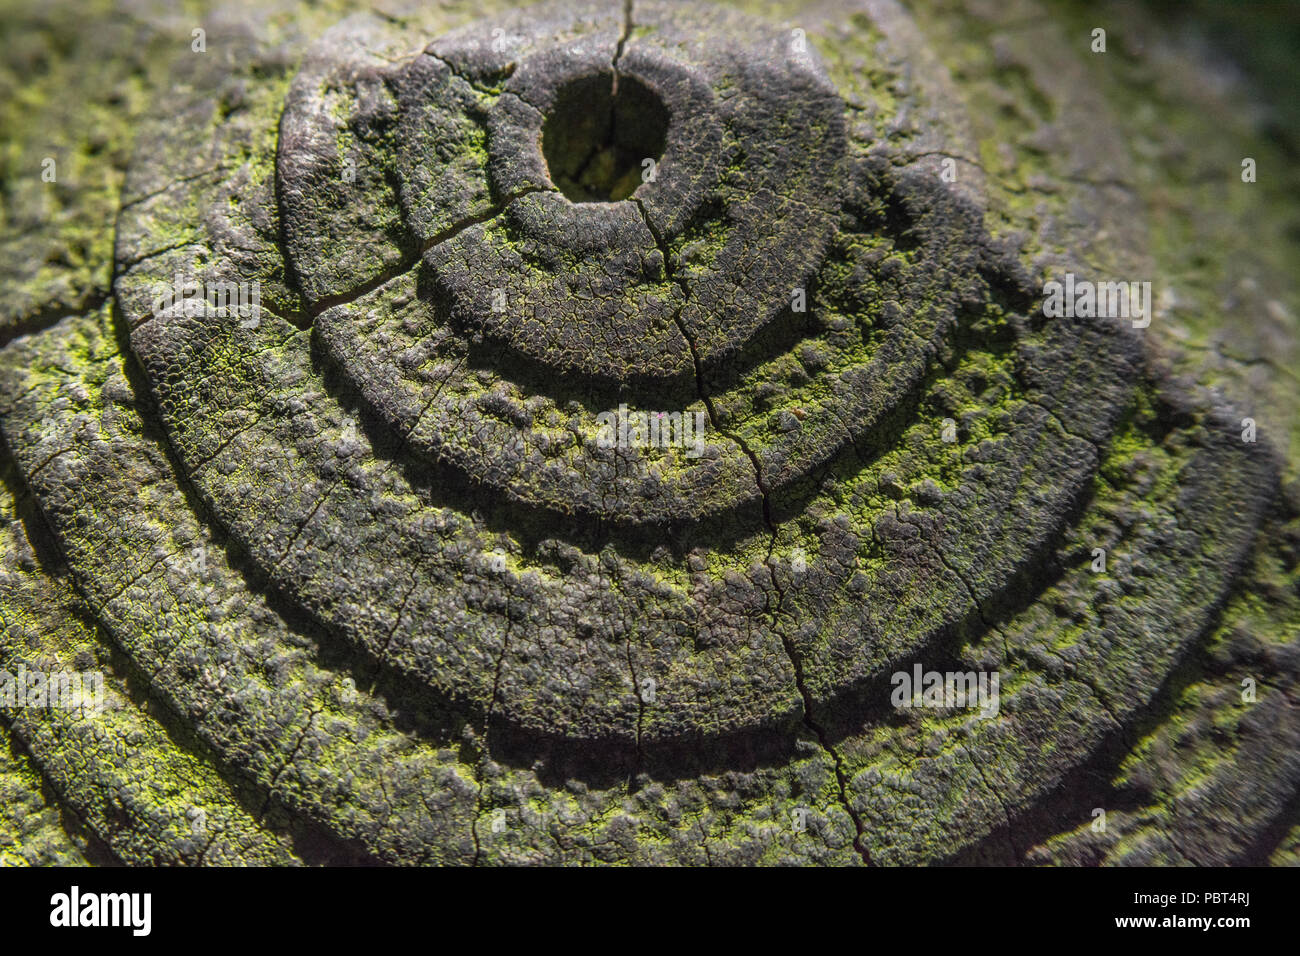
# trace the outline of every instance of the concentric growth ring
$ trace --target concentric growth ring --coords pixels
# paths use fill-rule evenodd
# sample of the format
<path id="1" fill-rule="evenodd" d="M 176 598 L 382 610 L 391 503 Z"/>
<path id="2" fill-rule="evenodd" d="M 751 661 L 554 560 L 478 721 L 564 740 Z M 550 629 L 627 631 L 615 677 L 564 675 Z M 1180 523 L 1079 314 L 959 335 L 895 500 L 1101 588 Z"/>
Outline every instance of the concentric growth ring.
<path id="1" fill-rule="evenodd" d="M 281 124 L 278 184 L 291 267 L 321 311 L 311 334 L 404 446 L 435 468 L 459 471 L 470 505 L 408 483 L 407 470 L 354 454 L 312 361 L 308 339 L 274 316 L 253 329 L 175 314 L 140 317 L 131 338 L 197 488 L 273 582 L 359 646 L 460 702 L 496 702 L 501 718 L 538 733 L 650 739 L 750 729 L 803 706 L 783 644 L 795 639 L 770 626 L 775 572 L 720 543 L 695 548 L 707 572 L 681 567 L 667 580 L 615 549 L 554 561 L 534 556 L 475 514 L 475 486 L 509 497 L 545 528 L 569 513 L 630 523 L 741 520 L 740 530 L 808 553 L 800 587 L 784 591 L 782 614 L 796 630 L 824 624 L 800 658 L 805 688 L 827 700 L 918 650 L 1000 591 L 989 563 L 1024 563 L 1048 543 L 1089 478 L 1112 414 L 1064 425 L 1043 404 L 1021 400 L 986 418 L 980 441 L 955 452 L 936 440 L 903 460 L 891 481 L 906 490 L 912 473 L 940 467 L 949 487 L 925 480 L 904 512 L 855 463 L 883 441 L 963 315 L 1003 325 L 1001 349 L 1014 349 L 1019 318 L 994 299 L 985 275 L 1010 288 L 1017 281 L 982 234 L 978 211 L 939 183 L 877 156 L 848 159 L 842 104 L 807 53 L 739 18 L 727 33 L 764 39 L 723 48 L 693 40 L 700 30 L 651 5 L 641 12 L 645 33 L 623 38 L 620 19 L 550 21 L 525 51 L 493 53 L 487 25 L 458 35 L 395 67 L 326 45 L 294 83 Z M 558 88 L 599 71 L 635 78 L 664 98 L 670 117 L 661 178 L 616 203 L 573 203 L 548 182 L 539 135 Z M 657 401 L 705 423 L 703 448 L 599 446 L 600 413 Z M 775 495 L 816 472 L 818 500 L 845 510 L 802 532 L 771 526 Z M 1090 365 L 1095 382 L 1119 396 L 1125 390 L 1126 350 L 1107 347 Z M 355 259 L 357 247 L 381 249 L 386 238 L 404 251 L 397 269 Z M 213 376 L 173 375 L 168 369 L 215 367 L 256 386 L 237 390 Z M 1018 391 L 1006 356 L 991 356 L 984 375 Z M 649 717 L 630 687 L 653 680 L 660 704 Z M 176 268 L 162 257 L 141 267 L 157 283 Z M 331 230 L 345 229 L 335 255 L 319 247 Z M 689 356 L 692 373 L 674 383 L 678 354 Z M 481 146 L 441 160 L 456 139 Z M 794 289 L 814 303 L 811 313 L 792 309 Z M 1014 518 L 1006 513 L 1027 493 L 1035 504 Z"/>

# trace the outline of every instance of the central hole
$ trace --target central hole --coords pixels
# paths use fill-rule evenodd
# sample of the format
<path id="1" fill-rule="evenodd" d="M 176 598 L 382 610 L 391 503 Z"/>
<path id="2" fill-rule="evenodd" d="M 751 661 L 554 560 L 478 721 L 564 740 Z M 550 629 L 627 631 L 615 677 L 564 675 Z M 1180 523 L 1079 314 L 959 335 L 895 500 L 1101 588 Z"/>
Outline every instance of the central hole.
<path id="1" fill-rule="evenodd" d="M 572 203 L 611 202 L 628 198 L 655 170 L 664 150 L 669 114 L 660 97 L 634 77 L 602 73 L 571 81 L 559 90 L 552 109 L 542 126 L 542 150 L 552 182 Z"/>

